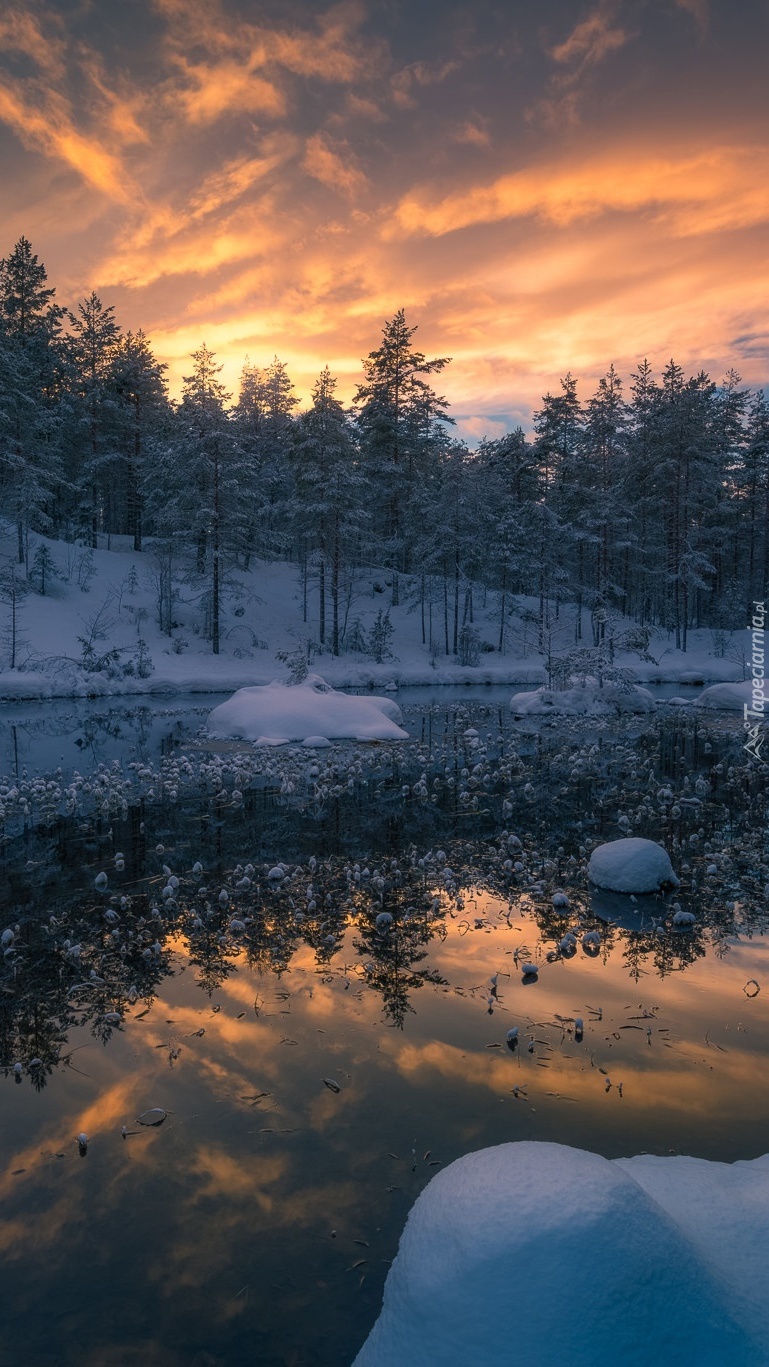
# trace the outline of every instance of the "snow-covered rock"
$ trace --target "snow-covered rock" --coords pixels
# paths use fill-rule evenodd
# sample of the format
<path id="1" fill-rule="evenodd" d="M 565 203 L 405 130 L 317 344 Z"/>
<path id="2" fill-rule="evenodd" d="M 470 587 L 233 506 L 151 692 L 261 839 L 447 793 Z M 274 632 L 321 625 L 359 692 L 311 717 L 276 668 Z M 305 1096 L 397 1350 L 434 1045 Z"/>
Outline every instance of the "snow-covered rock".
<path id="1" fill-rule="evenodd" d="M 662 846 L 653 841 L 637 837 L 616 840 L 596 846 L 591 855 L 588 867 L 588 876 L 591 882 L 598 887 L 615 892 L 641 894 L 658 892 L 665 885 L 678 886 L 679 881 L 674 872 L 668 854 Z"/>
<path id="2" fill-rule="evenodd" d="M 505 1144 L 465 1156 L 434 1177 L 412 1208 L 386 1283 L 382 1312 L 353 1367 L 458 1367 L 498 1361 L 512 1367 L 668 1367 L 687 1361 L 701 1367 L 743 1367 L 769 1363 L 769 1286 L 765 1274 L 769 1249 L 769 1156 L 730 1165 L 684 1157 L 608 1159 L 560 1144 L 525 1142 Z"/>
<path id="3" fill-rule="evenodd" d="M 750 679 L 745 681 L 715 684 L 706 688 L 694 700 L 696 706 L 722 710 L 730 710 L 742 713 L 746 705 L 750 708 L 753 702 L 753 684 Z"/>
<path id="4" fill-rule="evenodd" d="M 566 715 L 615 715 L 619 713 L 645 713 L 655 710 L 655 700 L 648 690 L 639 686 L 622 689 L 613 684 L 605 684 L 602 688 L 596 683 L 588 683 L 583 686 L 562 690 L 543 688 L 530 692 L 521 692 L 511 697 L 510 710 L 517 716 L 553 714 Z"/>
<path id="5" fill-rule="evenodd" d="M 351 739 L 364 741 L 408 739 L 408 733 L 401 727 L 402 715 L 397 704 L 390 698 L 350 695 L 332 689 L 320 676 L 311 673 L 302 683 L 291 685 L 276 681 L 266 685 L 243 688 L 211 712 L 207 725 L 210 734 L 217 737 L 243 739 L 269 744 L 306 740 L 316 748 L 324 740 Z"/>

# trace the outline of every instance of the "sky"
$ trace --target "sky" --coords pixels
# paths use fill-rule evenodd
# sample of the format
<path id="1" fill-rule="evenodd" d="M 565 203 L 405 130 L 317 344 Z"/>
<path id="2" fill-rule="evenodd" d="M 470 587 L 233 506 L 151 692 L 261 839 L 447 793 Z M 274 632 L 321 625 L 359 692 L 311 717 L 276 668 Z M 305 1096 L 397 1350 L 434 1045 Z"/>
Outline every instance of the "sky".
<path id="1" fill-rule="evenodd" d="M 762 0 L 436 0 L 343 0 L 337 4 L 272 0 L 34 0 L 0 8 L 0 256 L 26 235 L 68 308 L 95 290 L 124 329 L 145 329 L 177 395 L 192 354 L 204 341 L 224 367 L 222 376 L 235 396 L 242 365 L 284 360 L 303 403 L 327 363 L 346 402 L 362 379 L 361 360 L 379 345 L 384 323 L 403 307 L 419 351 L 453 358 L 438 380 L 462 436 L 472 441 L 521 425 L 570 370 L 585 400 L 612 363 L 628 384 L 639 360 L 647 356 L 658 374 L 671 356 L 690 373 L 705 369 L 716 382 L 733 366 L 752 388 L 767 383 L 769 183 L 767 176 L 769 4 Z"/>

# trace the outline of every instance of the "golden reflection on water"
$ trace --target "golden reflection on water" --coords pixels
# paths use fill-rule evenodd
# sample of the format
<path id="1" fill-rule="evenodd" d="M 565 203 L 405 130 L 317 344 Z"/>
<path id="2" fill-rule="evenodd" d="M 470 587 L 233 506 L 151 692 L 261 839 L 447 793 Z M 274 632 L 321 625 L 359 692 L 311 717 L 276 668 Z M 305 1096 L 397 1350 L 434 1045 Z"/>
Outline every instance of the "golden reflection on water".
<path id="1" fill-rule="evenodd" d="M 208 995 L 200 989 L 183 937 L 173 943 L 173 970 L 148 1008 L 140 999 L 104 1049 L 82 1029 L 70 1038 L 78 1071 L 60 1068 L 33 1106 L 14 1107 L 15 1087 L 0 1118 L 4 1155 L 0 1192 L 6 1211 L 0 1243 L 21 1307 L 32 1305 L 41 1261 L 78 1305 L 73 1272 L 88 1259 L 98 1281 L 127 1265 L 147 1308 L 130 1335 L 122 1310 L 101 1329 L 106 1349 L 118 1339 L 145 1344 L 146 1362 L 176 1367 L 186 1360 L 150 1331 L 147 1315 L 186 1320 L 200 1339 L 203 1310 L 211 1332 L 283 1345 L 303 1341 L 291 1307 L 316 1316 L 329 1335 L 336 1304 L 360 1287 L 349 1329 L 350 1345 L 363 1340 L 409 1204 L 437 1169 L 468 1149 L 518 1138 L 557 1139 L 613 1155 L 676 1150 L 731 1160 L 769 1149 L 769 945 L 762 939 L 732 943 L 720 958 L 704 936 L 705 954 L 662 978 L 643 957 L 637 979 L 623 956 L 631 933 L 615 926 L 598 955 L 546 961 L 556 941 L 542 938 L 533 912 L 478 891 L 466 897 L 464 909 L 444 901 L 445 931 L 428 939 L 420 966 L 435 970 L 444 981 L 413 988 L 402 1030 L 394 1028 L 356 947 L 363 925 L 352 926 L 330 963 L 318 963 L 313 948 L 302 944 L 281 977 L 251 969 L 236 951 L 236 970 Z M 156 1129 L 136 1124 L 148 1107 L 165 1108 L 168 1118 Z M 524 985 L 519 966 L 529 956 L 540 965 L 537 981 Z M 86 1158 L 79 1159 L 75 1137 L 82 1129 L 91 1136 Z M 296 1278 L 296 1241 L 301 1241 L 306 1283 Z M 748 978 L 763 986 L 756 998 L 744 994 Z M 520 1031 L 515 1053 L 505 1043 L 513 1025 Z M 584 1020 L 584 1038 L 575 1038 L 575 1018 Z"/>

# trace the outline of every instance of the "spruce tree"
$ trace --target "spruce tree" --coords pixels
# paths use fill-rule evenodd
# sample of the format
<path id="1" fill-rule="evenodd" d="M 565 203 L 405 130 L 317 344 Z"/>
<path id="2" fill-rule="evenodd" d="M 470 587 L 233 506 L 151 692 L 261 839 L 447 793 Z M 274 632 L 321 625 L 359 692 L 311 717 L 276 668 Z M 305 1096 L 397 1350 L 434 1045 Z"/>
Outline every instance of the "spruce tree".
<path id="1" fill-rule="evenodd" d="M 364 466 L 370 479 L 372 501 L 380 507 L 379 538 L 383 556 L 392 573 L 393 603 L 398 603 L 398 573 L 412 568 L 419 529 L 408 515 L 414 490 L 428 476 L 430 460 L 440 442 L 441 425 L 454 422 L 447 412 L 447 400 L 434 392 L 426 377 L 440 373 L 451 360 L 445 357 L 427 361 L 423 353 L 414 350 L 412 340 L 417 328 L 407 326 L 403 308 L 384 324 L 382 345 L 363 360 L 365 382 L 357 387 L 355 400 Z"/>

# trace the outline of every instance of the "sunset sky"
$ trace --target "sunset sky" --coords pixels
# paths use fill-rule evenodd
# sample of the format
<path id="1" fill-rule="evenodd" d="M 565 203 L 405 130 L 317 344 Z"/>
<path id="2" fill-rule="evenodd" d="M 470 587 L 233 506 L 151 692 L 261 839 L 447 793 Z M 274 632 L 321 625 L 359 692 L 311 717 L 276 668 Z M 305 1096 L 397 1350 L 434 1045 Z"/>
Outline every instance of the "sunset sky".
<path id="1" fill-rule="evenodd" d="M 327 362 L 346 401 L 361 378 L 361 358 L 378 345 L 384 320 L 403 306 L 421 351 L 454 358 L 439 380 L 462 434 L 472 440 L 530 422 L 531 411 L 568 369 L 578 376 L 583 399 L 612 361 L 626 380 L 645 354 L 658 372 L 670 357 L 717 380 L 733 365 L 751 386 L 767 383 L 769 7 L 765 0 L 466 0 L 346 0 L 334 5 L 277 0 L 32 0 L 0 9 L 0 256 L 25 234 L 68 307 L 95 288 L 123 328 L 145 328 L 177 394 L 192 352 L 203 341 L 216 352 L 233 391 L 245 358 L 263 366 L 279 355 L 304 399 Z"/>

